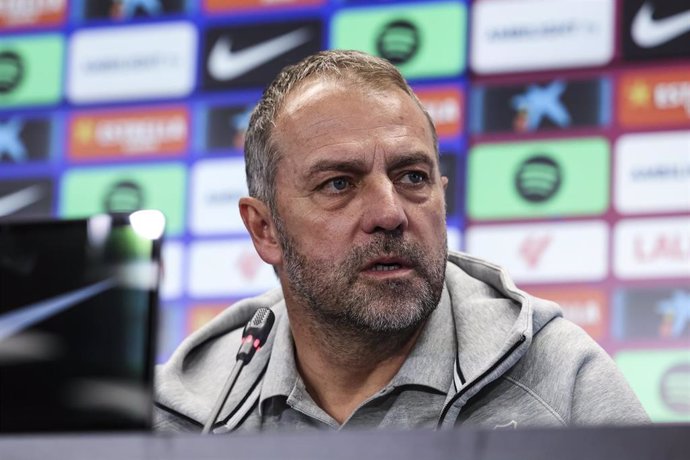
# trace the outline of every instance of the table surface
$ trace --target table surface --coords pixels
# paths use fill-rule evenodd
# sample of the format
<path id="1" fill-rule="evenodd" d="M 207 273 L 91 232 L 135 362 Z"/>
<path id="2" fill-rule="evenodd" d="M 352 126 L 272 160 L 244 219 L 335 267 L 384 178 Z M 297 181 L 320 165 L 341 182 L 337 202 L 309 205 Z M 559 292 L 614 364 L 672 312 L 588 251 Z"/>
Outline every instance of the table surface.
<path id="1" fill-rule="evenodd" d="M 504 460 L 511 459 L 538 460 L 648 460 L 690 460 L 690 425 L 655 426 L 616 428 L 502 430 L 493 431 L 465 429 L 450 431 L 417 431 L 395 432 L 372 431 L 329 433 L 230 435 L 170 435 L 139 433 L 0 436 L 0 460 L 40 460 L 51 459 L 90 460 L 197 459 L 201 460 L 222 459 L 358 459 L 430 459 Z"/>

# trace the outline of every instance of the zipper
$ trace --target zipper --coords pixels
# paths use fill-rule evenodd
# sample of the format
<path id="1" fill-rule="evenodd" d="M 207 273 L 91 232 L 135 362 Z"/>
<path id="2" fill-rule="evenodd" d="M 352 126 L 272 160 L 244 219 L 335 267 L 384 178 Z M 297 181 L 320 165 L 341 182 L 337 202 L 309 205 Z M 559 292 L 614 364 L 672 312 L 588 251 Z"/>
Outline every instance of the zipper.
<path id="1" fill-rule="evenodd" d="M 445 418 L 450 407 L 460 398 L 492 372 L 499 366 L 520 346 L 526 341 L 526 337 L 523 333 L 518 340 L 504 355 L 485 371 L 471 384 L 456 393 L 444 408 L 437 423 L 436 429 L 440 429 L 443 421 Z"/>

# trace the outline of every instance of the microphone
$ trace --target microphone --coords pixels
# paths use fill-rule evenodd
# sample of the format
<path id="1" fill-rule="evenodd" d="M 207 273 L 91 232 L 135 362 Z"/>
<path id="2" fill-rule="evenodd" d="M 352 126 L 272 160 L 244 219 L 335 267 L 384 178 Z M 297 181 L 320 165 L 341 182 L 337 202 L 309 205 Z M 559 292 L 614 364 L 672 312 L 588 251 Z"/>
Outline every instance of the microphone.
<path id="1" fill-rule="evenodd" d="M 208 434 L 213 426 L 233 387 L 244 365 L 248 364 L 256 353 L 265 342 L 275 321 L 275 314 L 268 308 L 262 307 L 256 311 L 250 321 L 246 324 L 242 334 L 242 341 L 236 356 L 236 362 L 211 412 L 211 414 L 203 428 L 202 434 Z"/>
<path id="2" fill-rule="evenodd" d="M 274 323 L 275 317 L 274 313 L 269 309 L 264 307 L 257 310 L 249 322 L 245 326 L 242 337 L 242 343 L 236 356 L 236 360 L 241 361 L 246 365 L 250 362 L 256 352 L 265 342 Z"/>

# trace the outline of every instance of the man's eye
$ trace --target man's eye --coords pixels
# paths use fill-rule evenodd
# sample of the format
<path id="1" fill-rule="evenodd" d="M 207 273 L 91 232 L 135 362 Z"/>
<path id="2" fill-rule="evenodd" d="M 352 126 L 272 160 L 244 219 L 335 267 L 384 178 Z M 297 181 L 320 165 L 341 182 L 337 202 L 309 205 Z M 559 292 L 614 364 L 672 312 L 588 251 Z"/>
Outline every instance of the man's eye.
<path id="1" fill-rule="evenodd" d="M 425 173 L 418 171 L 412 171 L 404 174 L 402 178 L 402 182 L 413 184 L 418 184 L 422 183 L 426 181 L 428 177 Z"/>
<path id="2" fill-rule="evenodd" d="M 347 190 L 352 184 L 348 178 L 344 177 L 336 177 L 338 178 L 331 179 L 326 182 L 323 187 L 326 191 L 331 192 L 342 192 Z"/>

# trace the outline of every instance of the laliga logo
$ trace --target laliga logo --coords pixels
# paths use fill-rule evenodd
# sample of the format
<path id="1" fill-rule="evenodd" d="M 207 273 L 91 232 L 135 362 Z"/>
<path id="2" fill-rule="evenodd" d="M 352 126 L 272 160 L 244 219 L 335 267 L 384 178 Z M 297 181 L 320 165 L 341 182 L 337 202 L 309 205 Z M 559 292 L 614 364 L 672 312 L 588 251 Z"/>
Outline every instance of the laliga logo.
<path id="1" fill-rule="evenodd" d="M 656 308 L 656 312 L 663 317 L 659 329 L 660 335 L 665 338 L 681 338 L 690 322 L 690 294 L 681 290 L 677 290 L 668 298 L 666 298 L 659 302 Z"/>

